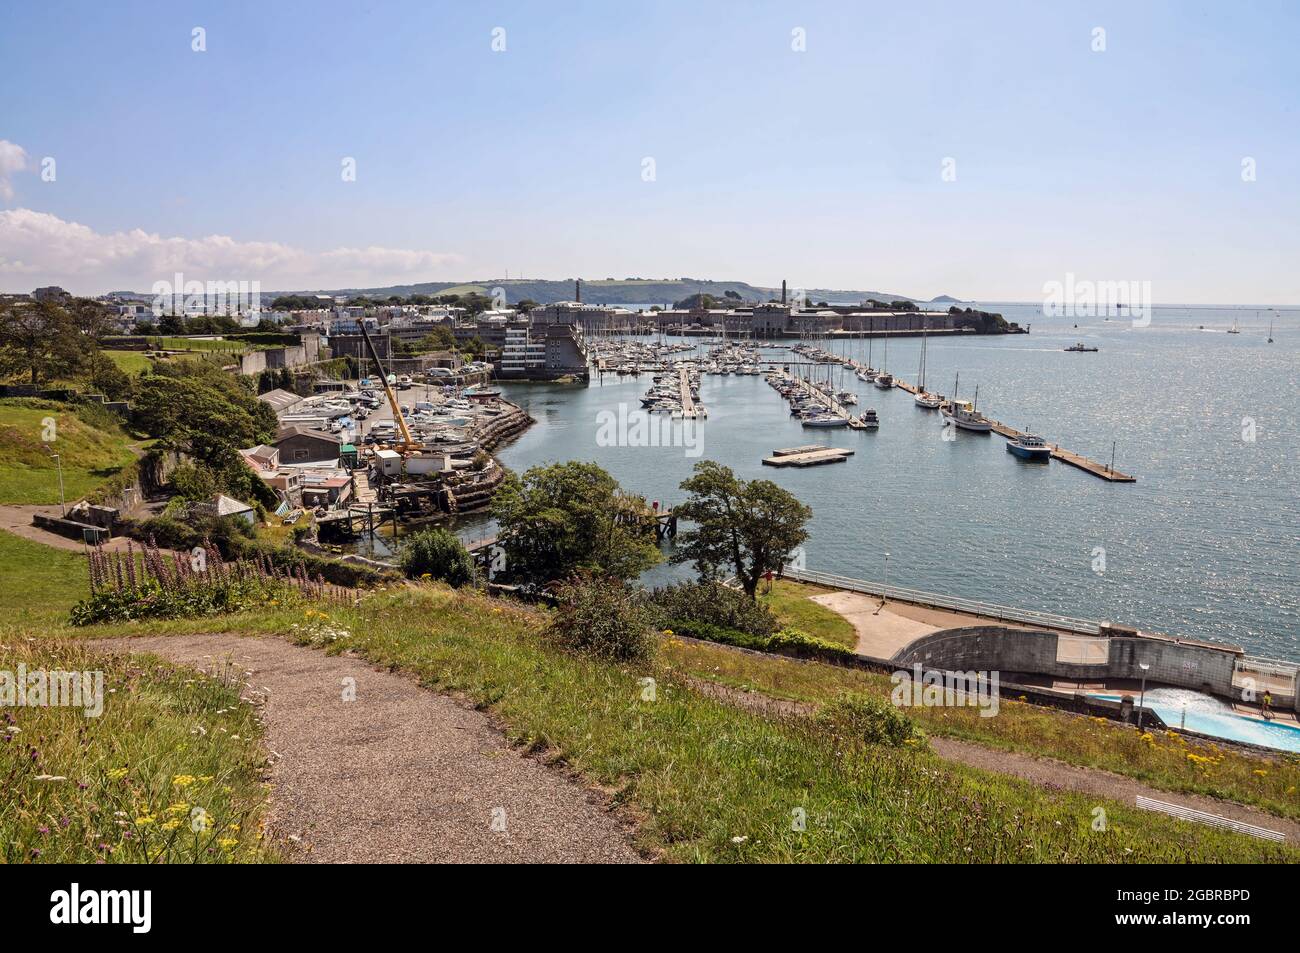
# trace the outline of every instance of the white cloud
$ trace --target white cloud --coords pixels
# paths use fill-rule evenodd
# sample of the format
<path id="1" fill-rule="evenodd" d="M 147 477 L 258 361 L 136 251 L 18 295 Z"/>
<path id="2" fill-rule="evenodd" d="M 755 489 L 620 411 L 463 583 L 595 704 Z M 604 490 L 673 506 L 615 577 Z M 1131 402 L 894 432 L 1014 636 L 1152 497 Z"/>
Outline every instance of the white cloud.
<path id="1" fill-rule="evenodd" d="M 149 291 L 155 281 L 171 281 L 176 272 L 183 273 L 187 281 L 258 281 L 264 291 L 377 286 L 445 278 L 442 269 L 460 262 L 459 256 L 437 252 L 368 246 L 315 252 L 276 242 L 244 242 L 218 235 L 194 239 L 162 236 L 138 230 L 102 234 L 82 224 L 65 221 L 52 214 L 22 208 L 0 212 L 0 286 L 11 291 L 25 291 L 42 284 L 57 284 L 76 293 L 99 293 L 111 290 Z"/>
<path id="2" fill-rule="evenodd" d="M 22 171 L 28 167 L 28 155 L 22 147 L 0 138 L 0 198 L 7 202 L 13 200 L 14 192 L 11 179 L 14 173 Z"/>

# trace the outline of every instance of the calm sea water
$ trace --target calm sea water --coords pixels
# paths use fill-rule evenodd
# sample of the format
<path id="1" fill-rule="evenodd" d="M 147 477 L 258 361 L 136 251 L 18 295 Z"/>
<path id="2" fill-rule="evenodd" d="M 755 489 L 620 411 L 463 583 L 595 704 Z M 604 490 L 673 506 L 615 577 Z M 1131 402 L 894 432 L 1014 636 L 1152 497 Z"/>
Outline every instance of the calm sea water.
<path id="1" fill-rule="evenodd" d="M 790 418 L 787 406 L 761 377 L 705 377 L 700 395 L 710 414 L 702 427 L 703 456 L 725 463 L 744 477 L 772 479 L 813 507 L 807 567 L 877 581 L 885 575 L 899 585 L 1242 645 L 1255 654 L 1300 659 L 1300 481 L 1297 477 L 1300 311 L 1280 310 L 1271 344 L 1266 343 L 1268 315 L 1248 309 L 1157 308 L 1149 327 L 1135 328 L 1128 319 L 1047 319 L 1037 305 L 983 304 L 1033 328 L 1031 335 L 930 340 L 928 384 L 948 394 L 959 371 L 961 396 L 972 397 L 977 384 L 981 411 L 1099 460 L 1108 461 L 1114 440 L 1116 468 L 1137 475 L 1137 484 L 1111 484 L 1062 463 L 1026 464 L 1004 451 L 1004 438 L 963 433 L 945 442 L 938 413 L 919 410 L 902 390 L 883 392 L 847 376 L 846 383 L 880 414 L 878 432 L 805 430 Z M 608 376 L 586 388 L 520 384 L 504 388 L 539 421 L 498 456 L 518 472 L 536 464 L 573 459 L 598 461 L 628 488 L 672 505 L 696 460 L 679 447 L 598 447 L 597 413 L 626 404 L 635 410 L 651 379 Z M 855 449 L 848 463 L 804 470 L 763 468 L 759 461 L 773 449 L 812 442 Z M 887 369 L 907 380 L 916 379 L 920 340 L 891 342 Z M 1061 349 L 1078 340 L 1100 348 L 1099 353 L 1066 353 Z M 1225 334 L 1235 318 L 1243 333 Z M 462 526 L 467 537 L 486 527 Z"/>

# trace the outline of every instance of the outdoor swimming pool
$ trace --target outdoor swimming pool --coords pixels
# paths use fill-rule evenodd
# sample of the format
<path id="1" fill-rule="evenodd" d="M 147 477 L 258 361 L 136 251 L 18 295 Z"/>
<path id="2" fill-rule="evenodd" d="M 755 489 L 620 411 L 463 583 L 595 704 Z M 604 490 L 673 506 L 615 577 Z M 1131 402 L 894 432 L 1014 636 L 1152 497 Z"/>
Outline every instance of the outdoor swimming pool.
<path id="1" fill-rule="evenodd" d="M 1217 699 L 1199 693 L 1177 689 L 1153 689 L 1146 693 L 1145 704 L 1172 728 L 1184 727 L 1201 734 L 1293 752 L 1300 752 L 1300 729 L 1292 725 L 1258 720 L 1241 716 Z M 1118 702 L 1122 695 L 1096 693 L 1092 697 Z M 1139 693 L 1133 693 L 1135 703 Z"/>

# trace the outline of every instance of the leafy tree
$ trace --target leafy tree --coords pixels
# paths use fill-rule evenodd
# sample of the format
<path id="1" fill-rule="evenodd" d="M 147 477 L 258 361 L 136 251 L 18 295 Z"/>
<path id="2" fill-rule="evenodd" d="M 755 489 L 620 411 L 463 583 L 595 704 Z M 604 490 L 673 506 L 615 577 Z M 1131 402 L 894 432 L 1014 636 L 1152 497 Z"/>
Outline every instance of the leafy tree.
<path id="1" fill-rule="evenodd" d="M 480 337 L 476 336 L 471 339 L 460 346 L 459 350 L 466 355 L 474 359 L 483 357 L 486 353 L 487 347 Z"/>
<path id="2" fill-rule="evenodd" d="M 663 558 L 645 531 L 643 521 L 650 510 L 642 497 L 625 494 L 611 475 L 596 464 L 573 461 L 531 468 L 522 477 L 508 476 L 493 502 L 492 512 L 498 523 L 500 541 L 506 553 L 507 571 L 513 576 L 542 581 L 564 578 L 579 570 L 591 570 L 616 579 L 631 579 Z"/>
<path id="3" fill-rule="evenodd" d="M 133 392 L 134 386 L 131 377 L 125 372 L 108 356 L 97 350 L 87 356 L 81 369 L 81 380 L 93 391 L 103 394 L 110 400 L 123 400 L 129 398 Z"/>
<path id="4" fill-rule="evenodd" d="M 217 488 L 253 501 L 274 504 L 274 495 L 244 464 L 237 449 L 271 441 L 278 425 L 273 409 L 255 397 L 249 384 L 204 361 L 175 361 L 158 365 L 151 374 L 142 377 L 134 408 L 136 424 L 160 440 L 161 445 L 187 454 L 196 466 L 210 471 Z"/>
<path id="5" fill-rule="evenodd" d="M 535 300 L 529 298 L 525 298 L 516 303 L 515 308 L 520 314 L 525 314 L 540 306 Z"/>
<path id="6" fill-rule="evenodd" d="M 426 351 L 451 350 L 455 348 L 456 344 L 454 334 L 448 325 L 435 325 L 431 331 L 420 343 L 421 348 Z"/>
<path id="7" fill-rule="evenodd" d="M 68 311 L 53 302 L 15 304 L 0 316 L 0 374 L 7 377 L 22 376 L 35 386 L 78 371 L 85 357 L 86 341 Z"/>
<path id="8" fill-rule="evenodd" d="M 724 566 L 732 570 L 746 593 L 752 598 L 764 573 L 781 570 L 793 552 L 807 539 L 806 525 L 812 510 L 779 485 L 767 480 L 744 481 L 736 477 L 730 468 L 707 459 L 695 465 L 694 474 L 680 485 L 690 496 L 675 508 L 676 516 L 692 524 L 677 538 L 677 548 L 672 557 L 674 563 L 693 562 L 701 577 L 713 579 Z"/>

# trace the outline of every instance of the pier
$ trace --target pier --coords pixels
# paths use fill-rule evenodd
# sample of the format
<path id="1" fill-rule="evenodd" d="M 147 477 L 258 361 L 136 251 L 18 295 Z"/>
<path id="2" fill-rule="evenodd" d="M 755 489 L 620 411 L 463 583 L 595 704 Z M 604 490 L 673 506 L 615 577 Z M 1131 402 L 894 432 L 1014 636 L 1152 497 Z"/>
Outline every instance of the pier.
<path id="1" fill-rule="evenodd" d="M 861 430 L 867 429 L 866 425 L 832 396 L 823 392 L 807 381 L 782 370 L 784 379 L 795 384 L 805 394 L 812 398 L 824 407 L 831 413 L 845 419 L 850 429 Z"/>
<path id="2" fill-rule="evenodd" d="M 1119 483 L 1136 483 L 1136 477 L 1114 469 L 1110 466 L 1061 447 L 1053 442 L 1050 446 L 1052 459 L 1061 461 L 1107 481 Z M 1016 440 L 1024 436 L 1024 432 L 992 418 L 987 418 L 993 431 L 1010 440 Z M 919 393 L 919 388 L 898 378 L 894 378 L 894 386 L 912 395 Z M 848 364 L 856 369 L 862 366 L 857 361 L 849 360 Z"/>
<path id="3" fill-rule="evenodd" d="M 688 366 L 682 363 L 677 370 L 678 376 L 679 396 L 682 419 L 695 419 L 701 416 L 707 416 L 702 407 L 697 409 L 692 393 Z"/>

